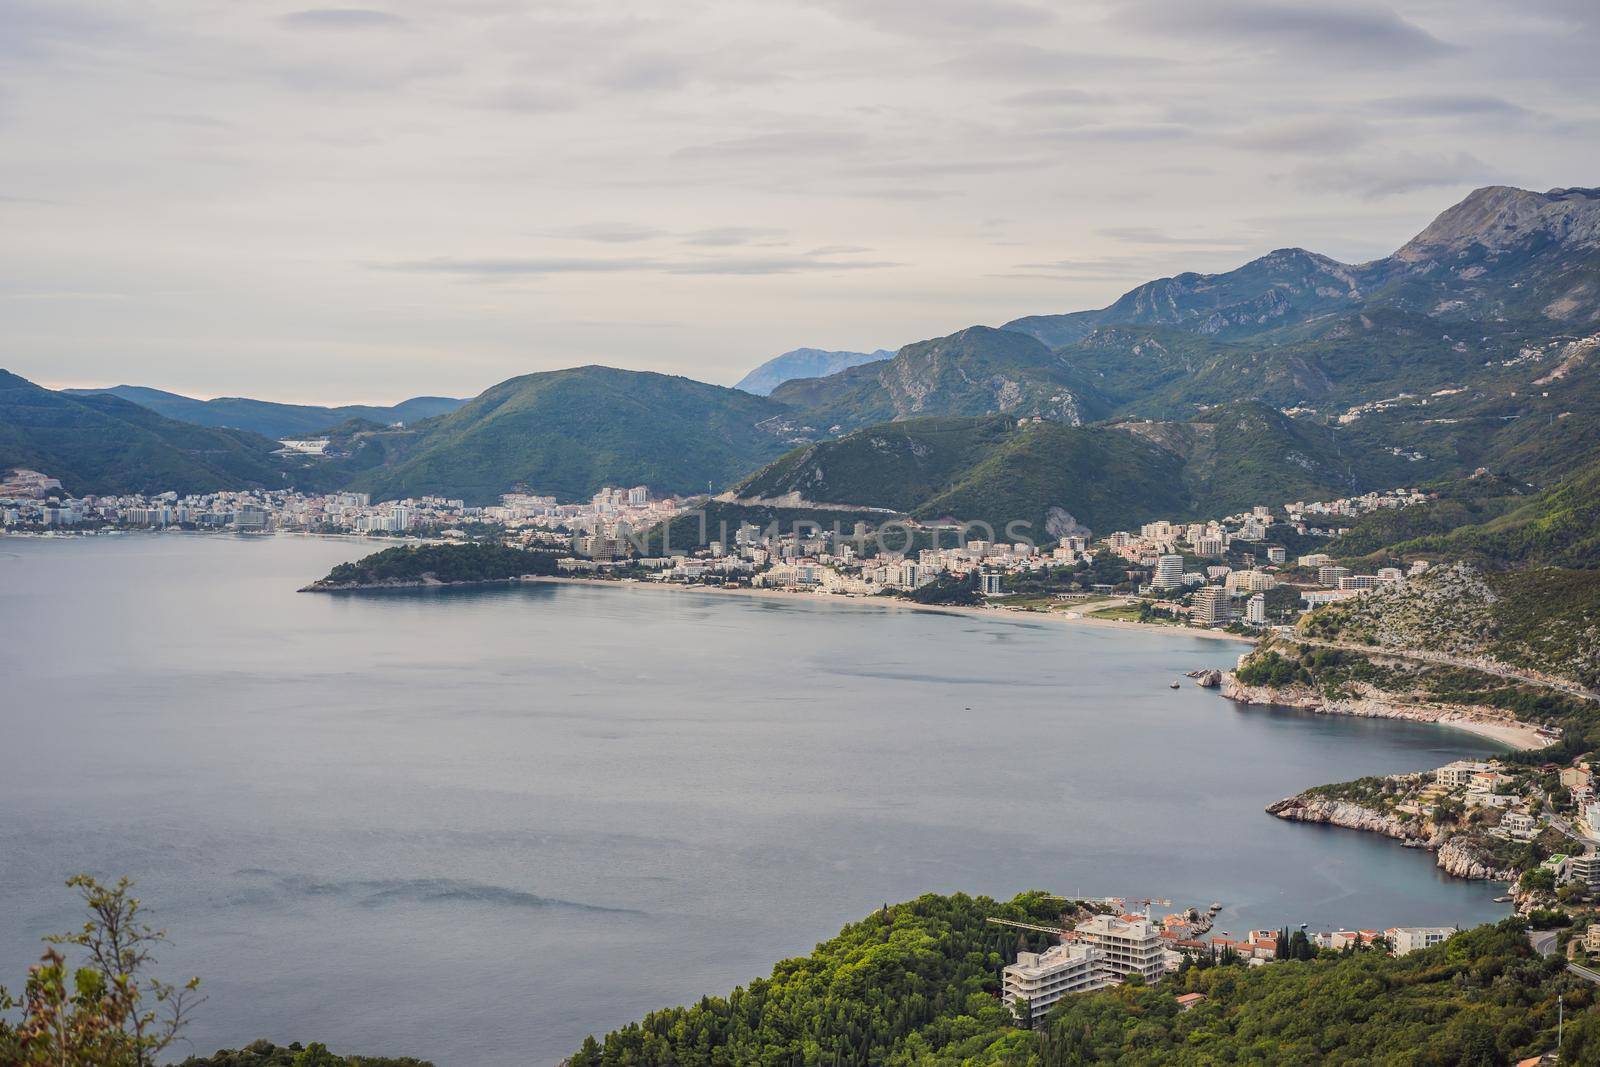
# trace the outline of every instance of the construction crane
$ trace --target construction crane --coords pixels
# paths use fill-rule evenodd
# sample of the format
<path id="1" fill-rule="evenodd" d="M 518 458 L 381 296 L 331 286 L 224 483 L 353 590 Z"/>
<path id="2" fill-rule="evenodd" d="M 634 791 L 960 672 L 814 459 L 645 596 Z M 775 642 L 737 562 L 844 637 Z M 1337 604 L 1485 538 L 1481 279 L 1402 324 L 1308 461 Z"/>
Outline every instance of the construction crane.
<path id="1" fill-rule="evenodd" d="M 1048 926 L 994 917 L 987 917 L 986 921 L 993 924 L 1059 936 L 1066 935 L 1069 931 L 1060 926 Z"/>

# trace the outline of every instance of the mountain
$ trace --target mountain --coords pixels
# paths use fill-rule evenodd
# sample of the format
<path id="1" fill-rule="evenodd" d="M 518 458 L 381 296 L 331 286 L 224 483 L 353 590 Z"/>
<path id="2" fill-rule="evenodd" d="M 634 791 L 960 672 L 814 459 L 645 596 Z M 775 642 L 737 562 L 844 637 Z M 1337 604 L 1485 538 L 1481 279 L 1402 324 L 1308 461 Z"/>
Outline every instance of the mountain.
<path id="1" fill-rule="evenodd" d="M 769 394 L 778 386 L 793 379 L 823 377 L 866 363 L 892 358 L 894 351 L 881 349 L 870 353 L 824 350 L 812 348 L 799 348 L 784 353 L 758 366 L 738 382 L 734 388 L 764 396 Z"/>
<path id="2" fill-rule="evenodd" d="M 1025 332 L 1048 344 L 1061 345 L 1080 340 L 1098 326 L 1110 324 L 1174 327 L 1209 336 L 1245 336 L 1359 306 L 1368 275 L 1363 270 L 1299 248 L 1279 249 L 1226 273 L 1209 275 L 1189 273 L 1145 283 L 1102 310 L 1052 316 L 1034 316 L 1012 321 L 1002 328 Z"/>
<path id="3" fill-rule="evenodd" d="M 1046 421 L 1020 423 L 1007 416 L 914 419 L 870 427 L 795 450 L 743 481 L 730 494 L 736 500 L 801 507 L 820 505 L 888 508 L 922 518 L 988 522 L 1001 536 L 1012 520 L 1030 523 L 1025 532 L 1039 540 L 1086 527 L 1101 534 L 1160 517 L 1218 517 L 1256 505 L 1342 495 L 1402 483 L 1408 462 L 1392 455 L 1348 452 L 1334 429 L 1294 420 L 1261 403 L 1243 403 L 1211 409 L 1198 421 L 1184 423 L 1124 422 L 1081 427 Z"/>
<path id="4" fill-rule="evenodd" d="M 1017 332 L 974 326 L 952 335 L 905 346 L 890 360 L 865 364 L 830 376 L 790 381 L 774 389 L 771 398 L 804 412 L 808 423 L 833 429 L 848 429 L 919 416 L 1005 414 L 1015 417 L 1037 416 L 1075 425 L 1097 418 L 1108 407 L 1096 388 L 1066 360 L 1038 341 Z"/>
<path id="5" fill-rule="evenodd" d="M 1443 560 L 1467 559 L 1480 566 L 1496 569 L 1545 566 L 1600 569 L 1600 460 L 1587 464 L 1549 489 L 1538 493 L 1504 479 L 1481 476 L 1440 487 L 1437 497 L 1423 505 L 1364 516 L 1333 547 L 1340 555 L 1381 560 L 1426 556 Z"/>
<path id="6" fill-rule="evenodd" d="M 1600 321 L 1600 189 L 1558 188 L 1542 194 L 1498 185 L 1476 190 L 1387 258 L 1352 266 L 1300 248 L 1280 249 L 1220 275 L 1188 273 L 1144 283 L 1101 310 L 1027 317 L 1008 322 L 1003 328 L 1024 332 L 1054 347 L 1079 341 L 1102 325 L 1165 326 L 1222 338 L 1240 338 L 1312 324 L 1379 303 L 1394 303 L 1446 319 L 1484 318 L 1516 312 L 1568 324 Z"/>
<path id="7" fill-rule="evenodd" d="M 1600 189 L 1569 188 L 1537 193 L 1503 186 L 1473 191 L 1389 257 L 1353 266 L 1301 249 L 1280 249 L 1224 274 L 1184 274 L 1145 283 L 1103 309 L 1016 319 L 1003 327 L 1040 340 L 1089 379 L 1124 414 L 1184 418 L 1197 406 L 1250 398 L 1331 415 L 1405 391 L 1420 395 L 1492 382 L 1500 368 L 1525 350 L 1600 332 Z"/>
<path id="8" fill-rule="evenodd" d="M 452 413 L 409 430 L 382 432 L 382 462 L 352 477 L 353 484 L 381 499 L 439 492 L 484 503 L 520 485 L 568 499 L 586 498 L 604 485 L 647 485 L 659 493 L 694 493 L 722 487 L 804 440 L 790 430 L 785 407 L 768 399 L 679 377 L 593 366 L 516 377 L 496 385 Z"/>
<path id="9" fill-rule="evenodd" d="M 105 394 L 119 397 L 170 418 L 205 426 L 238 428 L 278 439 L 317 434 L 351 418 L 367 419 L 381 424 L 410 423 L 451 412 L 464 404 L 465 400 L 428 396 L 412 398 L 392 406 L 349 405 L 337 407 L 283 404 L 244 398 L 228 397 L 202 400 L 147 387 L 121 385 L 102 389 L 68 389 L 61 392 L 77 396 Z"/>
<path id="10" fill-rule="evenodd" d="M 0 470 L 20 466 L 39 470 L 60 479 L 68 493 L 195 492 L 254 487 L 280 488 L 287 485 L 283 465 L 273 454 L 278 442 L 246 431 L 199 426 L 165 417 L 119 397 L 103 394 L 77 396 L 49 390 L 0 369 Z"/>

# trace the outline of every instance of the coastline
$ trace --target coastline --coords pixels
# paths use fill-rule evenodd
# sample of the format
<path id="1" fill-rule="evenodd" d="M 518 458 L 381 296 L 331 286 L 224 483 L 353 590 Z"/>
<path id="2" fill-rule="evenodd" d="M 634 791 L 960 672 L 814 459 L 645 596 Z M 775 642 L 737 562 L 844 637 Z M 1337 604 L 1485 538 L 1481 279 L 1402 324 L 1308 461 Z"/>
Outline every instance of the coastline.
<path id="1" fill-rule="evenodd" d="M 640 588 L 725 596 L 739 596 L 787 600 L 832 601 L 894 609 L 1017 621 L 1038 621 L 1128 630 L 1146 633 L 1164 633 L 1245 644 L 1255 644 L 1252 638 L 1184 625 L 1149 625 L 1122 620 L 1099 619 L 1076 612 L 1042 612 L 995 606 L 926 605 L 891 597 L 843 596 L 837 594 L 804 592 L 750 587 L 689 586 L 676 584 L 563 576 L 525 576 L 520 581 L 532 583 L 564 584 L 620 588 Z"/>
<path id="2" fill-rule="evenodd" d="M 1547 747 L 1556 742 L 1536 727 L 1516 720 L 1507 713 L 1492 714 L 1482 709 L 1464 705 L 1423 704 L 1407 705 L 1371 696 L 1348 701 L 1330 700 L 1307 688 L 1278 689 L 1242 685 L 1230 671 L 1223 676 L 1220 693 L 1224 698 L 1246 706 L 1272 706 L 1294 708 L 1320 714 L 1426 722 L 1454 728 L 1488 739 L 1517 751 L 1529 751 Z"/>

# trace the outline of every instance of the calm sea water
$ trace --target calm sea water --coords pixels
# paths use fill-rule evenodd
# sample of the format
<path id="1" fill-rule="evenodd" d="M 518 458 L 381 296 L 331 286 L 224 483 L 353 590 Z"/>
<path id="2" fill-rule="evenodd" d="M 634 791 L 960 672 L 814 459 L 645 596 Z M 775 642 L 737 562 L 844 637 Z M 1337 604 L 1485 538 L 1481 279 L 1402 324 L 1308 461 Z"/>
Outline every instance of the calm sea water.
<path id="1" fill-rule="evenodd" d="M 296 595 L 295 587 L 371 547 L 333 540 L 165 536 L 0 543 L 0 981 L 16 986 L 42 935 L 78 921 L 62 880 L 75 871 L 130 875 L 174 942 L 160 960 L 171 974 L 201 974 L 209 995 L 191 1035 L 198 1051 L 265 1037 L 432 1058 L 443 1067 L 553 1063 L 590 1033 L 747 981 L 881 904 L 936 890 L 1009 895 L 1024 889 L 1227 903 L 1218 928 L 1473 923 L 1498 917 L 1494 887 L 1446 879 L 1425 855 L 1364 834 L 1280 823 L 1262 805 L 1311 784 L 1438 765 L 1494 746 L 1446 728 L 1240 708 L 1172 677 L 1190 668 L 1229 664 L 1242 647 L 1181 636 L 898 611 L 860 603 L 744 599 L 680 591 L 549 586 L 346 596 Z"/>

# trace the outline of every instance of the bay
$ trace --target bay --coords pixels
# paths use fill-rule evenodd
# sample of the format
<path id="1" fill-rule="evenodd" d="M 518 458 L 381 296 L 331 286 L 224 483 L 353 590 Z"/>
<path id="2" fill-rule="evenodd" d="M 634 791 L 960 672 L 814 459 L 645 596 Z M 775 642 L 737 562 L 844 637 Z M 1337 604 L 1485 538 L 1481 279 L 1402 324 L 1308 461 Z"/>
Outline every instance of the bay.
<path id="1" fill-rule="evenodd" d="M 1173 634 L 898 610 L 850 600 L 746 598 L 681 590 L 546 585 L 335 596 L 298 594 L 295 588 L 375 546 L 350 540 L 166 535 L 0 541 L 0 982 L 17 987 L 43 936 L 79 921 L 63 879 L 76 871 L 129 876 L 173 942 L 160 957 L 166 974 L 201 974 L 208 997 L 190 1034 L 196 1052 L 256 1039 L 322 1041 L 342 1051 L 417 1055 L 449 1067 L 554 1063 L 591 1033 L 749 981 L 881 904 L 932 891 L 1010 895 L 1023 889 L 1225 902 L 1218 929 L 1464 924 L 1498 919 L 1497 886 L 1448 879 L 1425 854 L 1361 833 L 1282 823 L 1262 806 L 1313 784 L 1422 768 L 1496 751 L 1494 743 L 1443 727 L 1240 708 L 1174 677 L 1192 668 L 1229 665 L 1244 646 Z"/>

